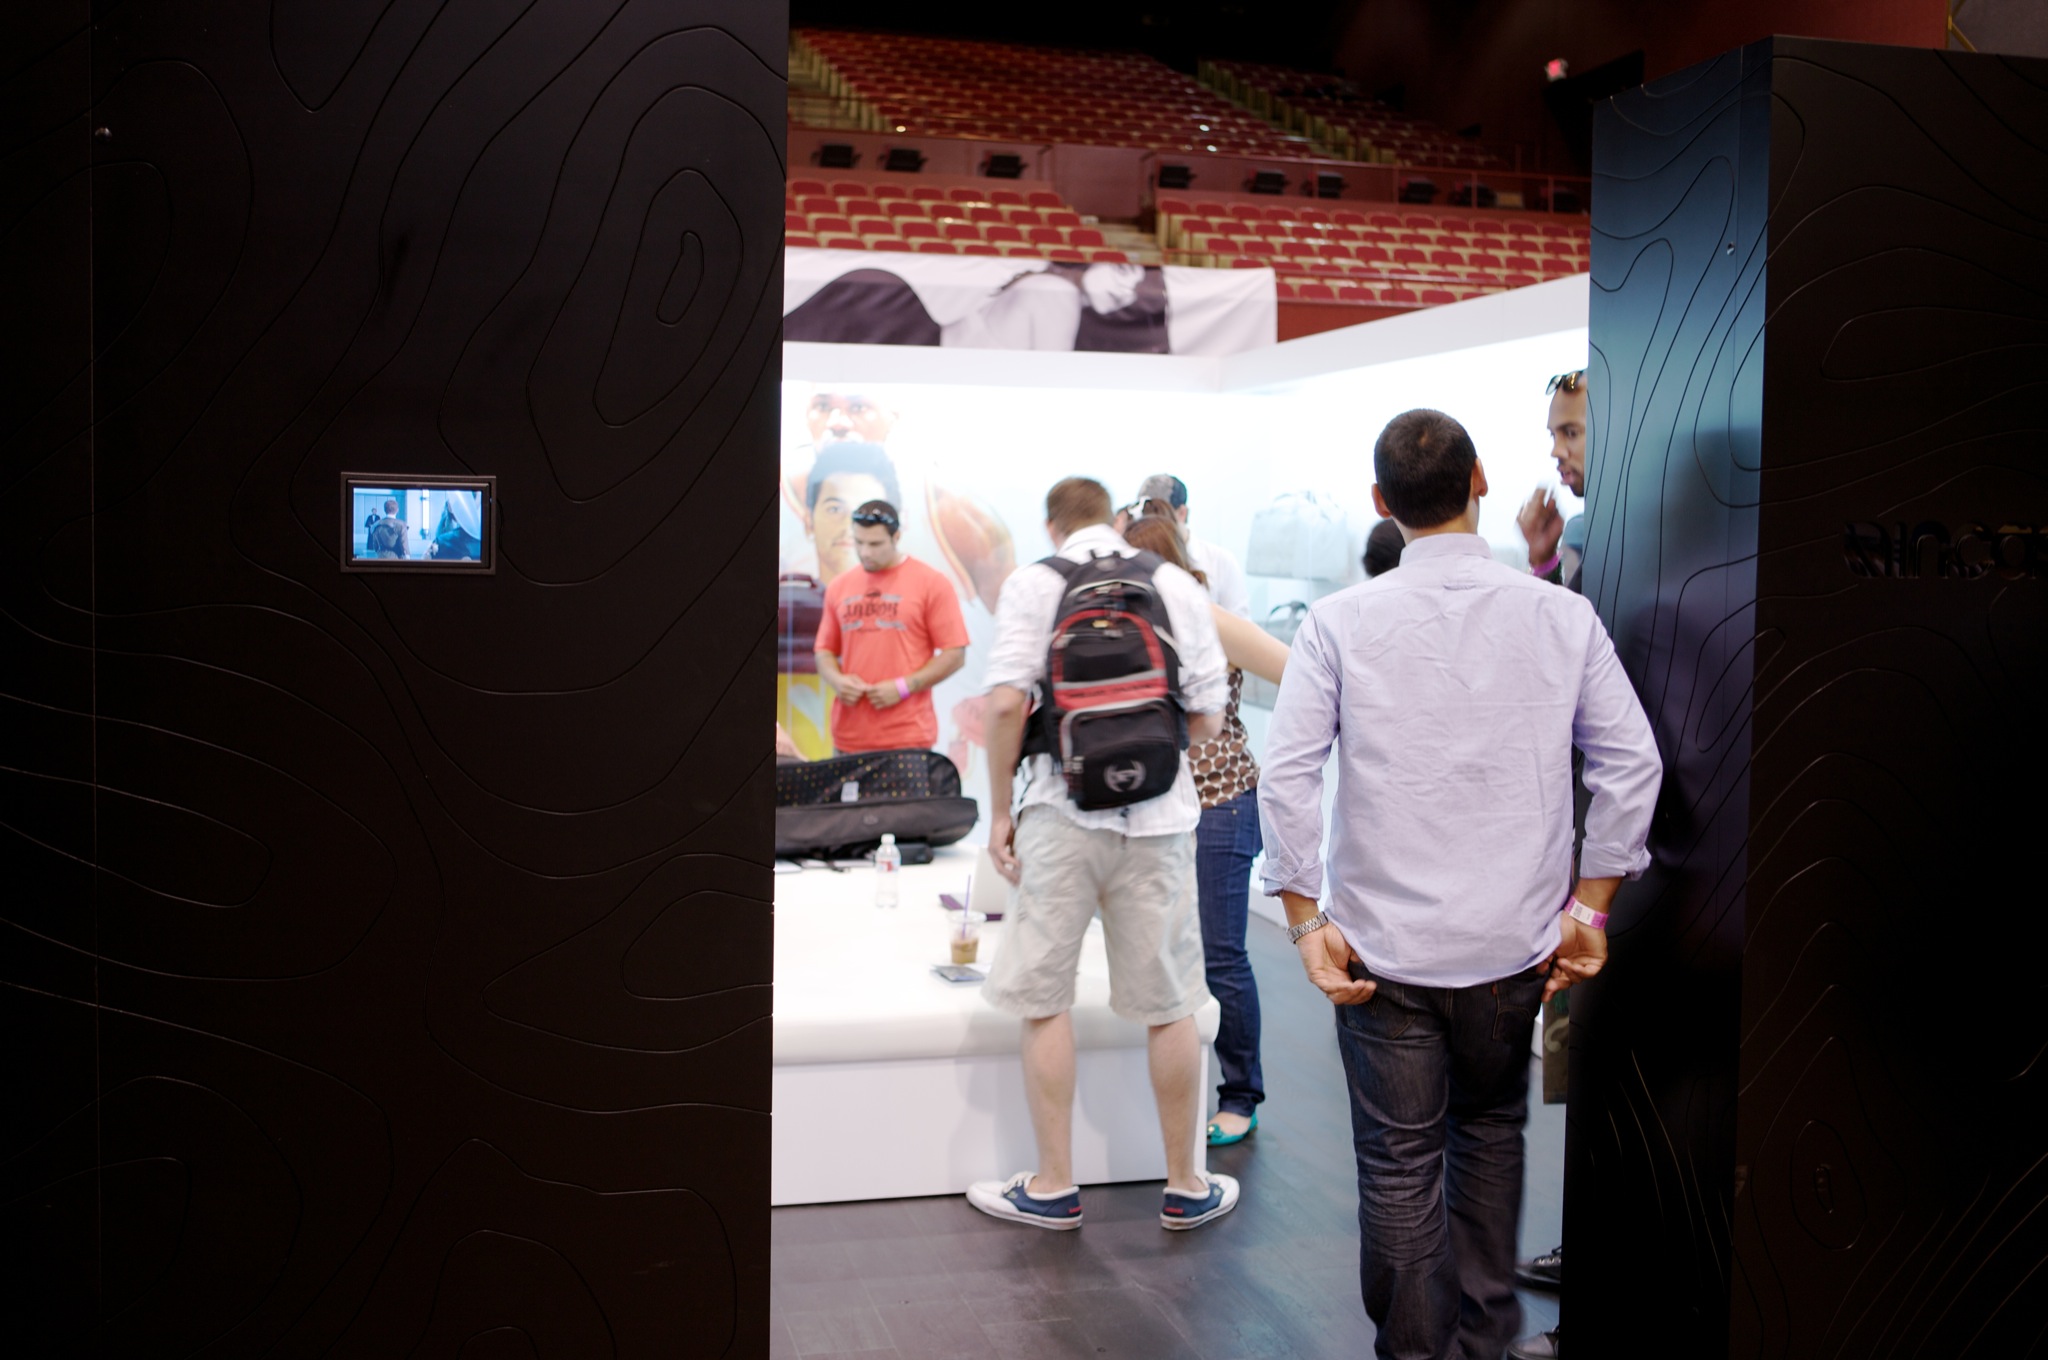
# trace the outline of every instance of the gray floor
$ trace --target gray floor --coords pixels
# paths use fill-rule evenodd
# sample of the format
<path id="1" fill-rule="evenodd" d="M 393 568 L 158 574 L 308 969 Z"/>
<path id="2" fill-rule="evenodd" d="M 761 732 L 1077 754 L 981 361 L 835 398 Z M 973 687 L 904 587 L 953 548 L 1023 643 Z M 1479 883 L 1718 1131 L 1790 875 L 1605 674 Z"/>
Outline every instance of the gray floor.
<path id="1" fill-rule="evenodd" d="M 1355 1186 L 1346 1103 L 1328 1005 L 1304 980 L 1294 953 L 1276 926 L 1254 919 L 1249 939 L 1264 1010 L 1264 1060 L 1268 1095 L 1259 1132 L 1238 1147 L 1212 1150 L 1211 1167 L 1241 1178 L 1245 1198 L 1233 1214 L 1197 1231 L 1170 1234 L 1159 1227 L 1157 1184 L 1084 1187 L 1085 1227 L 1069 1234 L 1022 1228 L 987 1218 L 953 1197 L 781 1208 L 773 1214 L 771 1356 L 896 1356 L 929 1360 L 980 1357 L 1130 1357 L 1134 1360 L 1174 1360 L 1178 1357 L 1357 1357 L 1370 1355 L 1372 1330 L 1358 1298 Z M 1526 1254 L 1547 1249 L 1560 1238 L 1563 1107 L 1532 1106 L 1522 1241 Z M 1525 1293 L 1526 1331 L 1555 1321 L 1555 1298 Z M 991 1177 L 1022 1169 L 991 1166 Z"/>

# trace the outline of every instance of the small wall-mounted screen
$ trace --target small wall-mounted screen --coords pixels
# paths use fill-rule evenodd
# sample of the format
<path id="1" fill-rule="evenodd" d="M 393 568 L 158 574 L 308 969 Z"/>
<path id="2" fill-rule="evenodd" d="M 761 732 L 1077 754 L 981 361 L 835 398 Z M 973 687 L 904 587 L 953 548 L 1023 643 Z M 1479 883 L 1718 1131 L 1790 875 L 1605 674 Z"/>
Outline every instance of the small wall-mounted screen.
<path id="1" fill-rule="evenodd" d="M 343 478 L 343 567 L 352 570 L 399 570 L 491 572 L 495 569 L 494 478 L 381 478 L 351 475 Z"/>

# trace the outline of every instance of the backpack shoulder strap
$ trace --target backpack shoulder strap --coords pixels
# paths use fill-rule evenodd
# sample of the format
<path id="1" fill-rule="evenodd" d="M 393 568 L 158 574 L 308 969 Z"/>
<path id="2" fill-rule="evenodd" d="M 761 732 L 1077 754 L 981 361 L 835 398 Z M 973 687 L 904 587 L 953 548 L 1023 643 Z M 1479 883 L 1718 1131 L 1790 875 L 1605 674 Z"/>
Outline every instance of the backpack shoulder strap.
<path id="1" fill-rule="evenodd" d="M 1056 572 L 1063 581 L 1070 584 L 1083 565 L 1056 554 L 1040 560 L 1039 565 L 1047 566 Z"/>

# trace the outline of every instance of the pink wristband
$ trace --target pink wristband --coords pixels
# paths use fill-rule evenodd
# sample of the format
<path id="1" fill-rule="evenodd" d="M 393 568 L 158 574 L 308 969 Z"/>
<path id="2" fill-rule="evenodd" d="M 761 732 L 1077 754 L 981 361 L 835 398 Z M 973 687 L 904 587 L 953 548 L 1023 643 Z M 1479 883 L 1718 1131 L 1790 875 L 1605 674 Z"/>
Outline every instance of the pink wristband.
<path id="1" fill-rule="evenodd" d="M 912 693 L 908 680 L 900 676 L 896 681 L 896 685 L 898 690 L 900 699 L 907 699 Z"/>
<path id="2" fill-rule="evenodd" d="M 1558 570 L 1561 566 L 1561 555 L 1554 554 L 1552 558 L 1539 567 L 1530 568 L 1530 574 L 1541 577 L 1549 575 L 1553 571 Z"/>
<path id="3" fill-rule="evenodd" d="M 1610 914 L 1596 911 L 1578 900 L 1574 896 L 1568 899 L 1566 914 L 1595 930 L 1604 930 Z"/>

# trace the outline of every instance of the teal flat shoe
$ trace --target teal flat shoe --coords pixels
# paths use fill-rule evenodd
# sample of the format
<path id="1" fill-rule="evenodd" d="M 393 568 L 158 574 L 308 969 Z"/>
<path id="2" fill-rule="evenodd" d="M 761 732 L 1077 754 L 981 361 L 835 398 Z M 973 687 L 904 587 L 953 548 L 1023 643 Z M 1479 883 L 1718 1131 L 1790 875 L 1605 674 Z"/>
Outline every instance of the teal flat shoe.
<path id="1" fill-rule="evenodd" d="M 1258 1113 L 1254 1111 L 1245 1130 L 1238 1134 L 1226 1134 L 1214 1121 L 1207 1125 L 1207 1144 L 1212 1147 L 1228 1146 L 1241 1142 L 1258 1129 Z"/>

